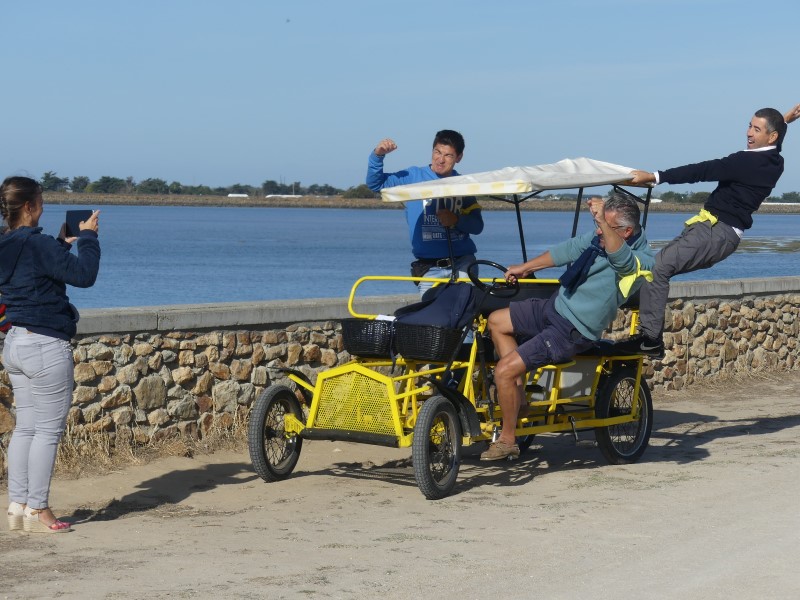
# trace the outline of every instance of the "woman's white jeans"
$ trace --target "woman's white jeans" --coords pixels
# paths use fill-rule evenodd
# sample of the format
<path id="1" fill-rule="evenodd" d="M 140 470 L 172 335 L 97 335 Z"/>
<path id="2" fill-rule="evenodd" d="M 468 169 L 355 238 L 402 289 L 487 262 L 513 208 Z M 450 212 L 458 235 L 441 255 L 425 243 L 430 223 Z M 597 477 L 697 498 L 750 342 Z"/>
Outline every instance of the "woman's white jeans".
<path id="1" fill-rule="evenodd" d="M 71 403 L 74 377 L 73 353 L 70 342 L 51 337 L 29 332 L 24 327 L 12 327 L 6 336 L 3 354 L 3 364 L 11 382 L 16 408 L 16 425 L 8 448 L 8 492 L 10 502 L 26 504 L 34 510 L 48 507 L 49 489 L 59 441 L 64 431 L 68 412 Z"/>

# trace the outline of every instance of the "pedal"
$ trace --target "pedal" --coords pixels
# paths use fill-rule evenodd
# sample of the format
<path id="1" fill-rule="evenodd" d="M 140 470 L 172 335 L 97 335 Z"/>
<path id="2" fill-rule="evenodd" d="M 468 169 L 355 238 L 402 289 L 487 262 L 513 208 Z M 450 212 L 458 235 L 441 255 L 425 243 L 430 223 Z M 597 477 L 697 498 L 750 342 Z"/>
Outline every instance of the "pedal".
<path id="1" fill-rule="evenodd" d="M 590 447 L 594 448 L 596 445 L 596 440 L 583 440 L 579 439 L 578 433 L 575 425 L 575 421 L 574 417 L 570 416 L 569 419 L 570 425 L 571 425 L 576 447 Z"/>

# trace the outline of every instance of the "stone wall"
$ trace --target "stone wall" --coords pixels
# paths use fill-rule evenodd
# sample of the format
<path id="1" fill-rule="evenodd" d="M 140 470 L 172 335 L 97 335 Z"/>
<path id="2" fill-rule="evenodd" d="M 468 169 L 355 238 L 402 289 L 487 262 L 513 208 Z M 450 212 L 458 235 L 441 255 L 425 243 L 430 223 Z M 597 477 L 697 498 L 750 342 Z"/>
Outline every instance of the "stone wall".
<path id="1" fill-rule="evenodd" d="M 349 360 L 349 355 L 343 351 L 338 322 L 329 321 L 321 323 L 295 324 L 277 329 L 199 332 L 139 333 L 80 337 L 75 343 L 75 387 L 68 423 L 72 436 L 88 432 L 107 431 L 142 442 L 172 435 L 202 436 L 213 426 L 229 427 L 235 418 L 243 418 L 255 398 L 266 386 L 287 381 L 278 367 L 294 367 L 313 378 L 318 371 Z"/>
<path id="2" fill-rule="evenodd" d="M 69 416 L 69 435 L 79 437 L 105 432 L 112 440 L 144 443 L 173 435 L 201 437 L 213 427 L 230 427 L 236 419 L 244 419 L 251 403 L 266 386 L 286 381 L 280 367 L 294 367 L 313 378 L 320 371 L 351 359 L 342 346 L 339 321 L 349 315 L 345 301 L 338 299 L 288 302 L 241 303 L 84 311 L 74 346 L 76 384 Z M 666 319 L 666 358 L 648 363 L 646 375 L 650 386 L 679 390 L 697 381 L 753 371 L 795 369 L 798 364 L 798 313 L 800 309 L 800 277 L 729 282 L 674 283 Z M 4 462 L 5 450 L 13 425 L 13 397 L 5 371 L 0 369 L 0 462 Z M 414 295 L 365 299 L 356 309 L 363 314 L 391 313 L 396 307 L 415 301 Z M 611 338 L 625 335 L 631 314 L 621 312 L 610 331 Z"/>
<path id="3" fill-rule="evenodd" d="M 74 342 L 75 386 L 67 423 L 67 435 L 77 440 L 95 435 L 107 435 L 113 444 L 146 443 L 177 435 L 199 438 L 213 428 L 229 428 L 238 420 L 243 423 L 251 404 L 267 385 L 289 382 L 280 367 L 291 367 L 308 375 L 313 381 L 317 372 L 351 359 L 342 346 L 339 319 L 351 316 L 343 300 L 321 300 L 85 310 Z M 13 393 L 0 359 L 0 480 L 5 472 L 6 449 L 14 426 Z M 382 314 L 417 300 L 416 295 L 365 299 L 357 308 L 364 314 Z"/>
<path id="4" fill-rule="evenodd" d="M 800 329 L 800 294 L 776 294 L 778 295 L 728 300 L 674 299 L 669 303 L 665 317 L 665 329 L 664 338 L 666 354 L 663 360 L 645 361 L 645 376 L 651 388 L 663 388 L 667 390 L 679 390 L 700 381 L 740 374 L 769 370 L 789 370 L 797 368 L 800 361 L 798 346 L 798 333 Z M 630 323 L 630 316 L 620 314 L 609 337 L 622 337 Z"/>

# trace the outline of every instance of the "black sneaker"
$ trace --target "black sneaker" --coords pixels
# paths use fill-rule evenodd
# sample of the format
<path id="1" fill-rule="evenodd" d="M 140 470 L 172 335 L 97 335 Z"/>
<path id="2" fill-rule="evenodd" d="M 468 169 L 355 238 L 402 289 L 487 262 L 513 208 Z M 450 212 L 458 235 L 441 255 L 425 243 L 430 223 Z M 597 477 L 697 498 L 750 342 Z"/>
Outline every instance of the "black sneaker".
<path id="1" fill-rule="evenodd" d="M 614 346 L 615 352 L 621 354 L 644 354 L 657 359 L 665 358 L 665 348 L 662 338 L 653 339 L 643 334 L 639 334 L 618 342 Z"/>

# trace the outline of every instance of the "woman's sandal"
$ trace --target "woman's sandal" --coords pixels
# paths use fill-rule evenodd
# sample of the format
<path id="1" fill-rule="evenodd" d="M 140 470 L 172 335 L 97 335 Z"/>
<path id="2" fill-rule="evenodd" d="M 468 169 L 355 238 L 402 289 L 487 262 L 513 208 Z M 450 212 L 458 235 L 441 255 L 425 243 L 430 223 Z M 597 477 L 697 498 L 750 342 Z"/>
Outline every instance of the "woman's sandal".
<path id="1" fill-rule="evenodd" d="M 23 527 L 25 532 L 32 533 L 65 533 L 73 530 L 69 523 L 63 522 L 56 519 L 51 525 L 47 525 L 39 520 L 39 514 L 45 509 L 32 509 L 26 508 L 23 520 Z"/>
<path id="2" fill-rule="evenodd" d="M 11 502 L 7 510 L 8 526 L 10 531 L 19 530 L 23 530 L 24 505 L 15 502 Z"/>

